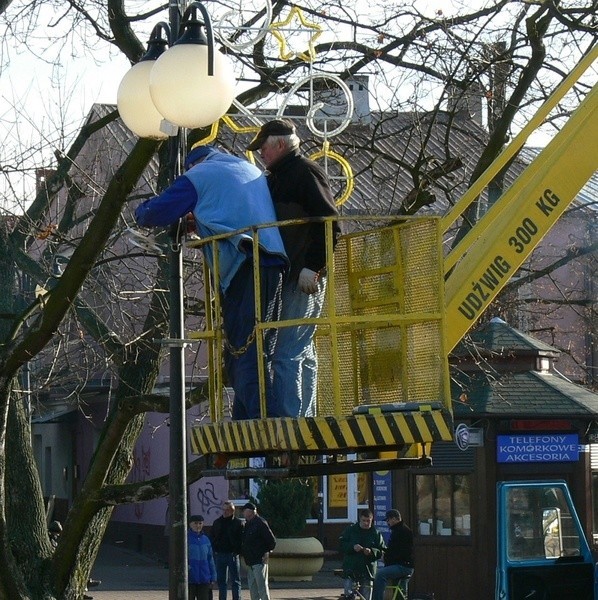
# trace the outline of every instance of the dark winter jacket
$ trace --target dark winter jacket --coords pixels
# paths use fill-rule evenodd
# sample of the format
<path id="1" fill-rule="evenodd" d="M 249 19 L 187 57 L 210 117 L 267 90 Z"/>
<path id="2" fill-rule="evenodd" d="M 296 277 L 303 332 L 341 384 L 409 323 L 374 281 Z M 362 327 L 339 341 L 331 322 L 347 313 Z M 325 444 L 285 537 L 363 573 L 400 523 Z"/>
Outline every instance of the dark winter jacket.
<path id="1" fill-rule="evenodd" d="M 251 519 L 246 521 L 243 533 L 242 544 L 242 555 L 247 566 L 251 566 L 262 563 L 264 554 L 273 550 L 276 544 L 276 540 L 266 520 L 257 515 Z"/>
<path id="2" fill-rule="evenodd" d="M 384 562 L 386 566 L 396 564 L 412 568 L 414 567 L 413 548 L 413 534 L 410 528 L 402 521 L 390 527 L 390 536 L 386 550 L 384 554 Z"/>
<path id="3" fill-rule="evenodd" d="M 373 581 L 376 572 L 377 562 L 381 557 L 385 548 L 385 544 L 382 536 L 374 526 L 368 529 L 361 528 L 358 522 L 345 529 L 340 538 L 340 549 L 344 556 L 342 566 L 345 577 L 350 577 L 354 579 Z M 356 552 L 353 547 L 358 544 L 373 551 L 370 555 L 366 555 L 362 552 Z"/>
<path id="4" fill-rule="evenodd" d="M 300 155 L 298 149 L 285 155 L 269 166 L 267 178 L 277 217 L 279 221 L 312 217 L 322 217 L 339 215 L 325 172 L 317 163 Z M 325 226 L 322 222 L 301 225 L 283 226 L 280 230 L 286 252 L 291 264 L 290 277 L 296 279 L 304 267 L 319 273 L 326 263 Z M 334 224 L 335 242 L 340 230 L 338 223 Z"/>
<path id="5" fill-rule="evenodd" d="M 239 554 L 241 550 L 243 531 L 243 521 L 232 515 L 228 517 L 221 516 L 216 519 L 213 524 L 210 535 L 214 552 L 219 553 L 228 553 Z"/>

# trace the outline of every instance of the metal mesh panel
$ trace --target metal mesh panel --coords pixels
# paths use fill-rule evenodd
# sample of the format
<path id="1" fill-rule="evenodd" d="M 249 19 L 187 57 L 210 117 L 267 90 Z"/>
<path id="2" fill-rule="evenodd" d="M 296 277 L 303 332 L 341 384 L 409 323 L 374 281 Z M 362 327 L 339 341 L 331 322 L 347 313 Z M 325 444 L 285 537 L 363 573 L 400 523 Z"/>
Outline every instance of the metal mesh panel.
<path id="1" fill-rule="evenodd" d="M 329 277 L 327 305 L 323 314 L 325 324 L 318 326 L 317 342 L 319 369 L 318 414 L 325 415 L 350 412 L 356 405 L 407 402 L 447 401 L 448 366 L 443 344 L 442 305 L 442 276 L 438 226 L 436 219 L 417 219 L 391 227 L 348 235 L 340 240 L 335 250 L 333 276 Z M 337 353 L 330 336 L 336 332 Z"/>

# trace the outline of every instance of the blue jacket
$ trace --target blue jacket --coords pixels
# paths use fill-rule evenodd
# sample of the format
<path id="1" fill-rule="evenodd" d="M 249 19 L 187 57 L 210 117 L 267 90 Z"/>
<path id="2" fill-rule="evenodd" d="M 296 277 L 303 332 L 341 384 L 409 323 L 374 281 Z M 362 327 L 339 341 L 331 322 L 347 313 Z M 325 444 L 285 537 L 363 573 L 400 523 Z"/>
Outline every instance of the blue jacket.
<path id="1" fill-rule="evenodd" d="M 201 162 L 179 177 L 161 194 L 139 205 L 135 212 L 136 222 L 142 226 L 168 226 L 192 211 L 194 215 L 200 237 L 226 233 L 252 226 L 277 221 L 266 179 L 259 169 L 243 159 L 214 150 Z M 240 266 L 251 253 L 251 231 L 219 241 L 220 288 L 224 292 Z M 270 254 L 267 264 L 279 264 L 284 265 L 288 263 L 281 237 L 276 227 L 259 230 L 259 241 L 260 249 Z M 209 264 L 213 267 L 212 246 L 204 246 L 204 253 Z"/>
<path id="2" fill-rule="evenodd" d="M 189 583 L 197 584 L 210 583 L 217 580 L 215 567 L 211 543 L 208 536 L 202 532 L 198 534 L 190 529 L 187 530 L 188 553 L 188 579 Z"/>

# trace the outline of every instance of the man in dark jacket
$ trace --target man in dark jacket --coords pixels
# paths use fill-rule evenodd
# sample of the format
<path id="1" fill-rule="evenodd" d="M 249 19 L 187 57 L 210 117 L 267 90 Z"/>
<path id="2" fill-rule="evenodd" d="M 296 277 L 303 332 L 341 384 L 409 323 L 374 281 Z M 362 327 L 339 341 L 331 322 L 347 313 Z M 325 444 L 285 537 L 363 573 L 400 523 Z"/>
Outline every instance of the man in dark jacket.
<path id="1" fill-rule="evenodd" d="M 391 532 L 387 548 L 384 555 L 384 560 L 385 566 L 378 570 L 374 580 L 373 595 L 373 600 L 383 600 L 384 596 L 384 592 L 388 579 L 403 580 L 412 576 L 414 570 L 413 547 L 413 535 L 411 529 L 404 523 L 398 510 L 393 509 L 386 512 L 386 519 Z"/>
<path id="2" fill-rule="evenodd" d="M 337 216 L 338 212 L 326 174 L 317 163 L 301 155 L 299 151 L 300 140 L 292 123 L 284 119 L 275 119 L 264 124 L 247 149 L 258 150 L 267 169 L 267 179 L 278 221 Z M 279 227 L 286 252 L 290 260 L 290 272 L 283 283 L 281 320 L 319 317 L 323 306 L 326 283 L 326 228 L 324 222 L 306 222 L 308 223 Z M 273 376 L 273 395 L 280 416 L 314 416 L 316 407 L 317 360 L 313 338 L 315 325 L 279 328 L 272 364 Z M 340 230 L 337 221 L 333 227 L 334 244 Z"/>
<path id="3" fill-rule="evenodd" d="M 240 600 L 241 590 L 240 565 L 239 556 L 241 549 L 243 530 L 243 522 L 234 515 L 235 507 L 232 501 L 228 500 L 223 503 L 223 514 L 214 521 L 211 531 L 211 538 L 214 555 L 219 593 L 219 600 L 226 600 L 227 592 L 227 582 L 230 578 L 233 600 Z"/>
<path id="4" fill-rule="evenodd" d="M 268 577 L 268 565 L 269 553 L 275 548 L 276 540 L 266 520 L 258 516 L 256 507 L 253 503 L 249 502 L 243 506 L 244 516 L 246 521 L 243 533 L 242 544 L 242 555 L 247 567 L 247 577 L 251 600 L 270 600 Z"/>
<path id="5" fill-rule="evenodd" d="M 359 515 L 359 522 L 349 526 L 343 532 L 340 538 L 340 549 L 344 556 L 342 565 L 344 581 L 344 597 L 348 599 L 353 598 L 353 588 L 355 583 L 360 584 L 360 592 L 366 600 L 371 600 L 371 587 L 376 571 L 377 562 L 381 557 L 385 547 L 382 536 L 373 525 L 373 512 L 368 509 L 362 509 Z"/>

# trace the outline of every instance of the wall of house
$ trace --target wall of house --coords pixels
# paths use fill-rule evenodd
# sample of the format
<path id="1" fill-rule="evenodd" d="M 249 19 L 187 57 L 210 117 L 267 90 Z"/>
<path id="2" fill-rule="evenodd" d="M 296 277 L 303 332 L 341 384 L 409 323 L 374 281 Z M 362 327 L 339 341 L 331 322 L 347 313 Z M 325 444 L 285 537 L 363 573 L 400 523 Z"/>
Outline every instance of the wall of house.
<path id="1" fill-rule="evenodd" d="M 166 559 L 168 554 L 168 498 L 161 498 L 152 501 L 118 506 L 114 510 L 107 533 L 107 541 L 121 544 L 134 550 Z M 169 460 L 169 431 L 166 414 L 147 413 L 146 423 L 134 451 L 134 465 L 129 478 L 129 482 L 140 482 L 167 475 L 170 469 Z M 205 517 L 206 526 L 210 526 L 221 513 L 222 502 L 228 498 L 228 482 L 222 477 L 216 478 L 203 478 L 189 486 L 188 495 L 188 514 L 201 514 Z M 187 419 L 189 428 L 196 420 L 198 408 L 188 410 Z M 195 460 L 188 445 L 188 461 Z"/>
<path id="2" fill-rule="evenodd" d="M 57 506 L 62 506 L 71 502 L 73 495 L 73 478 L 75 474 L 73 464 L 74 425 L 70 422 L 59 422 L 55 423 L 41 423 L 32 425 L 32 437 L 34 454 L 38 469 L 43 491 L 46 498 L 55 497 Z M 63 521 L 65 515 L 58 514 L 50 516 Z M 56 513 L 63 513 L 60 508 Z"/>

